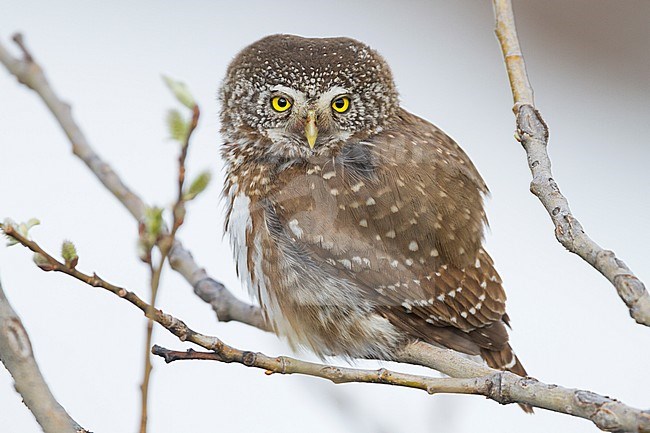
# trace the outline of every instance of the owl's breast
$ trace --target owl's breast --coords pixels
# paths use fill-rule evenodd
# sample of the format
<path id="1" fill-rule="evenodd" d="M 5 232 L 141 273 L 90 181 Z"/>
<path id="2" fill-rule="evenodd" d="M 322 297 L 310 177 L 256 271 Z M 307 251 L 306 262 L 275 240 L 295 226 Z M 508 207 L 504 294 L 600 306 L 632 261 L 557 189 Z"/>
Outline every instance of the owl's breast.
<path id="1" fill-rule="evenodd" d="M 374 305 L 365 298 L 362 291 L 346 274 L 311 254 L 306 247 L 296 240 L 295 232 L 302 229 L 293 223 L 285 226 L 276 212 L 284 204 L 266 199 L 256 201 L 242 192 L 231 197 L 227 226 L 237 264 L 237 272 L 252 298 L 258 301 L 264 312 L 266 319 L 277 334 L 284 336 L 293 347 L 306 347 L 321 356 L 340 355 L 355 357 L 386 357 L 398 338 L 396 331 L 386 318 L 374 313 Z"/>

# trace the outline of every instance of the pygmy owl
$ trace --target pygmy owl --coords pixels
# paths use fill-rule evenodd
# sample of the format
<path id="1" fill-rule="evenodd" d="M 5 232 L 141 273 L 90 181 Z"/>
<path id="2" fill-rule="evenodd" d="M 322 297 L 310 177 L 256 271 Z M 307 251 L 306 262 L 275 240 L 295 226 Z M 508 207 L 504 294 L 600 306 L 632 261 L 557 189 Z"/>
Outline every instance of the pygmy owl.
<path id="1" fill-rule="evenodd" d="M 259 301 L 269 325 L 293 345 L 310 349 L 320 356 L 339 355 L 354 358 L 392 359 L 399 346 L 417 339 L 468 354 L 481 356 L 491 367 L 527 375 L 508 342 L 505 294 L 489 254 L 481 247 L 486 220 L 482 199 L 488 190 L 477 170 L 462 149 L 439 128 L 401 108 L 391 72 L 384 58 L 366 45 L 350 38 L 305 38 L 289 35 L 272 35 L 256 42 L 241 51 L 230 64 L 220 92 L 223 151 L 227 172 L 225 191 L 227 202 L 226 229 L 231 237 L 239 274 L 253 297 Z"/>

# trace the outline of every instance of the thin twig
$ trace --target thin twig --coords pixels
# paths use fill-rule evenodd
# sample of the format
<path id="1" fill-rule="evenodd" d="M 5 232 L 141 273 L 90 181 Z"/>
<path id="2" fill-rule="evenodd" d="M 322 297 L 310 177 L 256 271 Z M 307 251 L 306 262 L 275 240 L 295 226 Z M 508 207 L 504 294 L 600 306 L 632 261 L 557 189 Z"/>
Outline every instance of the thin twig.
<path id="1" fill-rule="evenodd" d="M 439 392 L 452 392 L 450 387 L 454 387 L 453 392 L 458 392 L 483 395 L 502 404 L 522 403 L 588 419 L 605 431 L 650 433 L 650 412 L 633 408 L 613 399 L 587 391 L 546 384 L 531 378 L 524 378 L 509 372 L 498 371 L 464 358 L 456 352 L 431 346 L 421 342 L 410 344 L 403 348 L 397 361 L 423 365 L 456 376 L 457 381 L 440 381 L 436 378 L 409 375 L 385 370 L 374 371 L 337 367 L 302 361 L 288 357 L 270 357 L 263 354 L 240 350 L 226 344 L 218 338 L 198 333 L 187 326 L 184 322 L 149 305 L 133 292 L 110 283 L 97 276 L 85 274 L 60 262 L 46 252 L 35 242 L 24 237 L 11 226 L 0 226 L 6 234 L 40 256 L 39 265 L 43 270 L 63 272 L 94 287 L 101 287 L 125 299 L 138 308 L 148 317 L 161 325 L 182 341 L 189 341 L 215 353 L 214 359 L 228 363 L 238 363 L 276 373 L 297 373 L 326 378 L 332 380 L 330 376 L 348 381 L 390 383 L 396 385 Z"/>
<path id="2" fill-rule="evenodd" d="M 82 160 L 100 181 L 127 209 L 138 222 L 143 221 L 147 206 L 140 197 L 127 187 L 110 165 L 101 159 L 91 146 L 71 113 L 70 105 L 62 101 L 49 84 L 42 69 L 28 50 L 21 35 L 17 34 L 13 40 L 19 39 L 24 58 L 17 58 L 10 54 L 0 41 L 0 61 L 18 81 L 34 91 L 45 103 L 71 142 L 73 153 Z M 196 295 L 211 306 L 220 321 L 237 321 L 267 331 L 271 331 L 259 308 L 238 299 L 222 284 L 209 276 L 205 270 L 197 264 L 191 254 L 179 240 L 175 240 L 168 255 L 171 268 L 180 273 L 193 288 Z"/>
<path id="3" fill-rule="evenodd" d="M 586 234 L 582 226 L 572 213 L 567 200 L 561 193 L 552 173 L 550 159 L 547 151 L 548 137 L 548 128 L 534 104 L 532 87 L 528 79 L 524 60 L 518 41 L 511 0 L 493 0 L 496 23 L 496 34 L 499 40 L 505 61 L 514 101 L 514 110 L 517 121 L 517 138 L 524 147 L 533 179 L 530 186 L 531 191 L 544 205 L 555 226 L 555 235 L 559 242 L 571 252 L 577 254 L 603 275 L 613 284 L 621 298 L 629 309 L 630 314 L 639 324 L 650 326 L 650 295 L 644 285 L 622 261 L 611 251 L 603 249 Z"/>
<path id="4" fill-rule="evenodd" d="M 163 235 L 157 243 L 160 252 L 160 256 L 157 266 L 153 266 L 151 259 L 148 262 L 151 277 L 150 282 L 151 291 L 150 302 L 151 309 L 155 308 L 158 293 L 163 269 L 175 241 L 177 232 L 185 220 L 185 205 L 184 188 L 186 168 L 186 160 L 192 135 L 198 124 L 200 113 L 199 107 L 195 104 L 192 111 L 193 115 L 184 141 L 181 146 L 178 159 L 178 181 L 177 186 L 178 190 L 176 200 L 172 207 L 173 222 L 171 232 L 167 235 Z M 140 433 L 147 433 L 149 384 L 151 379 L 152 366 L 150 349 L 152 345 L 153 321 L 149 319 L 146 327 L 143 380 L 141 386 L 141 406 Z"/>
<path id="5" fill-rule="evenodd" d="M 89 433 L 83 428 L 75 421 L 71 417 L 53 396 L 35 360 L 31 343 L 28 334 L 21 321 L 6 297 L 0 281 L 0 358 L 14 380 L 16 390 L 22 398 L 23 402 L 33 415 L 45 433 Z"/>

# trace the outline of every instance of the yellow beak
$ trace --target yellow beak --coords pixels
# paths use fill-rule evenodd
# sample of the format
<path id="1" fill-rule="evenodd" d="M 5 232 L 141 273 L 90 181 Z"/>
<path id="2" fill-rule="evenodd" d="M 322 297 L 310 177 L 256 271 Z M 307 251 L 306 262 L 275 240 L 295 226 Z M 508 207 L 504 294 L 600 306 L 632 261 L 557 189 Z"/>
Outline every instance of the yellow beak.
<path id="1" fill-rule="evenodd" d="M 307 116 L 305 127 L 305 135 L 307 139 L 309 145 L 311 149 L 313 149 L 317 138 L 318 133 L 318 129 L 316 125 L 316 115 L 314 110 L 309 110 Z"/>

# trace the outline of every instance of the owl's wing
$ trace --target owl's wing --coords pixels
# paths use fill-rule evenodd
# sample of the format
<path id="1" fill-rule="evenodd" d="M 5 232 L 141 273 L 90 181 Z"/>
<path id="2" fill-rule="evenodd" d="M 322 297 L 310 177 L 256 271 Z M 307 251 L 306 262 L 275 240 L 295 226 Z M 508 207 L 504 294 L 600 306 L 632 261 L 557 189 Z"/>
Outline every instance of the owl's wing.
<path id="1" fill-rule="evenodd" d="M 432 125 L 404 112 L 402 127 L 387 130 L 371 140 L 349 148 L 336 160 L 308 166 L 306 170 L 296 167 L 282 174 L 282 188 L 274 195 L 272 217 L 288 238 L 288 243 L 307 259 L 319 261 L 328 273 L 353 281 L 376 306 L 376 310 L 409 335 L 471 354 L 481 354 L 481 349 L 498 350 L 506 349 L 508 338 L 505 326 L 505 294 L 490 257 L 481 247 L 483 227 L 485 220 L 481 198 L 487 190 L 477 171 L 463 152 L 451 139 Z"/>

